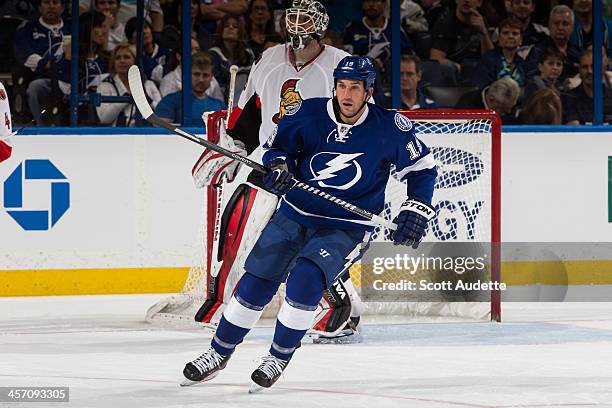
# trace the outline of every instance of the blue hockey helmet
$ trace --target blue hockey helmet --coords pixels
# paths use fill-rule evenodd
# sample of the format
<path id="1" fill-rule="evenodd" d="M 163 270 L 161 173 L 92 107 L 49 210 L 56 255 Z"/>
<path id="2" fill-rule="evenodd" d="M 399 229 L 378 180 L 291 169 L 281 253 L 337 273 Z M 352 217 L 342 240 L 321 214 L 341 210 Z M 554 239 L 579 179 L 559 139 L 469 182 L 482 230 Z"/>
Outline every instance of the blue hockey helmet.
<path id="1" fill-rule="evenodd" d="M 347 79 L 359 81 L 363 81 L 366 90 L 373 86 L 376 75 L 375 69 L 369 58 L 361 56 L 347 56 L 342 59 L 334 70 L 333 75 L 335 82 L 341 79 Z"/>

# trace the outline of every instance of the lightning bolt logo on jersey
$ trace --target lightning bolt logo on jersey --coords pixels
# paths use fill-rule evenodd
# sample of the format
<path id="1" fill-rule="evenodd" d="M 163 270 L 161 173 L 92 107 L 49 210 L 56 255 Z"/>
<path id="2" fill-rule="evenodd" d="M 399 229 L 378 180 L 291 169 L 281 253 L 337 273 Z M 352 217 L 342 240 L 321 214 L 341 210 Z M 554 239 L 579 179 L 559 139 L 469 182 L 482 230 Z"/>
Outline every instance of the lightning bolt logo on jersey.
<path id="1" fill-rule="evenodd" d="M 377 214 L 384 209 L 384 193 L 392 164 L 396 166 L 397 177 L 408 180 L 408 196 L 430 202 L 435 178 L 435 162 L 429 149 L 416 138 L 415 131 L 407 118 L 397 118 L 395 113 L 368 103 L 364 112 L 356 123 L 352 125 L 337 122 L 331 98 L 311 98 L 303 101 L 299 109 L 291 115 L 285 115 L 276 128 L 275 136 L 264 147 L 263 163 L 267 163 L 277 157 L 284 157 L 296 163 L 294 175 L 297 179 L 355 205 Z M 345 209 L 295 188 L 283 196 L 279 209 L 283 214 L 306 227 L 369 230 L 373 228 L 369 221 L 364 220 Z M 420 149 L 407 150 L 406 145 L 420 146 Z M 420 172 L 428 172 L 434 177 L 421 177 Z"/>
<path id="2" fill-rule="evenodd" d="M 329 152 L 322 152 L 314 155 L 310 161 L 310 169 L 313 176 L 312 181 L 316 181 L 319 187 L 341 190 L 346 190 L 352 187 L 361 179 L 362 173 L 362 169 L 358 161 L 354 160 L 364 153 L 349 154 Z"/>

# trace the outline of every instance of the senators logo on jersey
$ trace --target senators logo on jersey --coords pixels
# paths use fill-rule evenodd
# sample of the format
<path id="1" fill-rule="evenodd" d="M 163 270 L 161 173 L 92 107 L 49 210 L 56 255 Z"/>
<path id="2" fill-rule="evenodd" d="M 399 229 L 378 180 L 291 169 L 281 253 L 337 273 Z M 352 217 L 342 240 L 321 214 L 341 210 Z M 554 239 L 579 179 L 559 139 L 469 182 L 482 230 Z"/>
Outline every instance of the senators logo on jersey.
<path id="1" fill-rule="evenodd" d="M 287 79 L 281 87 L 279 108 L 278 112 L 274 114 L 272 119 L 273 123 L 278 124 L 284 115 L 294 115 L 301 106 L 303 99 L 299 91 L 296 90 L 296 85 L 300 79 Z"/>

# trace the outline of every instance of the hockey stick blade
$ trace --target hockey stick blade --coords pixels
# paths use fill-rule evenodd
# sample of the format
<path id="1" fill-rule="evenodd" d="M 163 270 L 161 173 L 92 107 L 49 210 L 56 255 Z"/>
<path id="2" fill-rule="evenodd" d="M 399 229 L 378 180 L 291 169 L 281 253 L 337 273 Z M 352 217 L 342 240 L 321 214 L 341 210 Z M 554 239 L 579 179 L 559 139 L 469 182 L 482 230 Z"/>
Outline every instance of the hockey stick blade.
<path id="1" fill-rule="evenodd" d="M 237 154 L 221 147 L 213 143 L 189 133 L 163 120 L 155 115 L 148 102 L 145 93 L 142 82 L 139 68 L 135 64 L 129 68 L 128 77 L 131 92 L 136 105 L 143 118 L 155 126 L 164 128 L 184 138 L 208 148 L 216 152 L 236 160 L 261 173 L 267 174 L 270 170 L 264 166 L 246 157 Z M 376 224 L 395 230 L 397 227 L 394 223 L 379 216 L 356 206 L 325 192 L 303 182 L 296 180 L 295 187 L 333 203 Z"/>
<path id="2" fill-rule="evenodd" d="M 128 75 L 128 81 L 130 86 L 130 90 L 133 98 L 138 109 L 145 120 L 149 120 L 150 117 L 154 114 L 147 100 L 142 82 L 141 75 L 140 71 L 137 65 L 133 65 L 129 68 Z"/>

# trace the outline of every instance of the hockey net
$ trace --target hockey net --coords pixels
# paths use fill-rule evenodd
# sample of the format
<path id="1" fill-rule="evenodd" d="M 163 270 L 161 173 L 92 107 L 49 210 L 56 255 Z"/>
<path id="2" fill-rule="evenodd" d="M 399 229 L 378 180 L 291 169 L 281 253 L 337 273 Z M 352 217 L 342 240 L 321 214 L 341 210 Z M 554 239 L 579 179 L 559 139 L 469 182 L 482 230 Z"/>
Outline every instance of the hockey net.
<path id="1" fill-rule="evenodd" d="M 437 214 L 430 224 L 424 242 L 458 242 L 486 246 L 489 257 L 487 268 L 487 280 L 500 281 L 500 264 L 499 251 L 500 231 L 501 125 L 498 117 L 493 111 L 399 111 L 411 120 L 419 138 L 431 149 L 438 166 L 438 173 L 433 200 Z M 210 189 L 203 199 L 202 217 L 196 241 L 196 256 L 181 293 L 156 303 L 147 312 L 146 320 L 150 322 L 172 324 L 186 323 L 195 324 L 194 316 L 206 298 L 206 280 L 207 250 L 204 246 L 206 236 L 213 233 L 206 225 L 210 223 L 209 206 L 218 206 L 217 197 L 222 191 Z M 383 301 L 367 301 L 365 315 L 394 315 L 409 318 L 419 316 L 441 316 L 483 320 L 501 320 L 500 292 L 492 289 L 483 302 L 452 301 L 442 292 L 437 297 L 434 292 L 429 299 L 411 299 L 401 292 L 402 297 Z M 382 215 L 388 219 L 392 219 L 406 196 L 406 186 L 396 178 L 393 170 L 385 194 L 385 207 Z M 374 274 L 370 273 L 371 264 L 356 263 L 350 270 L 352 280 L 358 290 L 373 285 Z M 429 281 L 438 281 L 444 278 L 425 269 L 409 276 L 403 276 L 404 271 L 390 272 L 392 276 L 386 276 L 387 281 L 399 282 L 405 277 L 417 282 L 423 278 Z M 216 141 L 225 115 L 225 110 L 209 114 L 207 125 L 209 140 Z M 263 317 L 273 317 L 277 313 L 282 293 L 282 286 L 279 294 L 266 309 Z M 372 242 L 385 242 L 388 232 L 383 228 L 376 228 L 372 234 Z"/>

